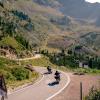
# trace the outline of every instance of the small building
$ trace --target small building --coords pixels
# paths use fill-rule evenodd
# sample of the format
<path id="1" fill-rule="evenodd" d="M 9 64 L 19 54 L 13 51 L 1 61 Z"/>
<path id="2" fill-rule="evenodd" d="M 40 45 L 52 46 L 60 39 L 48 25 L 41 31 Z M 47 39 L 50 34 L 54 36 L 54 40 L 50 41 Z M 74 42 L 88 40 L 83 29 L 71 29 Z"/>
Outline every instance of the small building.
<path id="1" fill-rule="evenodd" d="M 86 61 L 82 61 L 80 62 L 79 63 L 79 67 L 82 68 L 89 68 L 88 62 Z"/>

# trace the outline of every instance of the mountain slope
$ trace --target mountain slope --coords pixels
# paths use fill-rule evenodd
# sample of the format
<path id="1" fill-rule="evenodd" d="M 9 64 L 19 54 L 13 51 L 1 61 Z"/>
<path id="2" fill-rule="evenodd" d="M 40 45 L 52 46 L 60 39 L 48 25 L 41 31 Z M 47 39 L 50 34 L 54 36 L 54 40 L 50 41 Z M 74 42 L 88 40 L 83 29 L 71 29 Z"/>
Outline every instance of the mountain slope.
<path id="1" fill-rule="evenodd" d="M 45 46 L 52 48 L 67 48 L 74 43 L 77 43 L 76 40 L 80 41 L 82 35 L 85 35 L 89 33 L 89 32 L 93 32 L 100 33 L 99 24 L 99 14 L 100 4 L 96 3 L 97 4 L 93 4 L 86 2 L 84 1 L 86 0 L 4 0 L 3 5 L 3 7 L 1 3 L 1 8 L 0 10 L 1 12 L 0 16 L 4 18 L 4 20 L 8 23 L 12 23 L 12 24 L 14 28 L 15 29 L 5 33 L 6 34 L 10 33 L 9 34 L 16 37 L 16 33 L 18 35 L 20 35 L 26 39 L 33 48 L 38 47 L 47 47 Z M 96 39 L 95 44 L 97 43 L 98 44 L 99 39 Z M 1 30 L 0 34 L 2 36 L 4 32 Z M 89 46 L 91 47 L 90 43 Z M 4 29 L 6 29 L 5 26 Z M 85 41 L 85 39 L 82 40 Z M 7 20 L 10 19 L 9 21 Z"/>

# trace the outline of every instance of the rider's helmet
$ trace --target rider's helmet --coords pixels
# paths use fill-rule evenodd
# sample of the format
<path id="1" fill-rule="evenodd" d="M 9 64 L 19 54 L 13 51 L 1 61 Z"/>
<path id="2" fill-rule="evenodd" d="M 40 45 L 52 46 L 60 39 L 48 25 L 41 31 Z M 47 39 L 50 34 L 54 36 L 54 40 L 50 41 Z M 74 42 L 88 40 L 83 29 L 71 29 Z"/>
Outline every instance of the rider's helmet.
<path id="1" fill-rule="evenodd" d="M 56 69 L 56 72 L 54 73 L 59 73 Z"/>

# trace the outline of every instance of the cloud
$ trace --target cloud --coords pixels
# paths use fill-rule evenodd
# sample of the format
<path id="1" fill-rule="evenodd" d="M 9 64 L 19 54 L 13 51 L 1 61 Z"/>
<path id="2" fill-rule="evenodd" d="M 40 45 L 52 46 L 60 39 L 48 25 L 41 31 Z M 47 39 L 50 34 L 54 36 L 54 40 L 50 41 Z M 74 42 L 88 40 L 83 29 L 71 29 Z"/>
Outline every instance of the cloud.
<path id="1" fill-rule="evenodd" d="M 99 2 L 100 4 L 100 0 L 85 0 L 92 3 Z"/>

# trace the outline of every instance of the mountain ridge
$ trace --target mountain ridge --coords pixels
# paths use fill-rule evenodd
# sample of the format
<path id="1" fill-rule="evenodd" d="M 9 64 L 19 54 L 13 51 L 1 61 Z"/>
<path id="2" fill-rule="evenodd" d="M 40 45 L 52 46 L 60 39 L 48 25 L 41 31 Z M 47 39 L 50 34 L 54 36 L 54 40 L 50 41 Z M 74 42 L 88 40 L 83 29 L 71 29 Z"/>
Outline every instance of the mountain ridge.
<path id="1" fill-rule="evenodd" d="M 92 23 L 93 21 L 96 26 L 97 24 L 95 23 L 99 20 L 97 19 L 100 19 L 99 8 L 100 10 L 100 3 L 91 3 L 84 0 L 53 0 L 55 1 L 49 0 L 32 0 L 35 2 L 39 4 L 40 5 L 48 6 L 55 7 L 52 5 L 56 5 L 55 8 L 65 15 L 68 16 L 79 19 L 84 20 L 89 20 L 91 22 L 92 19 Z"/>

